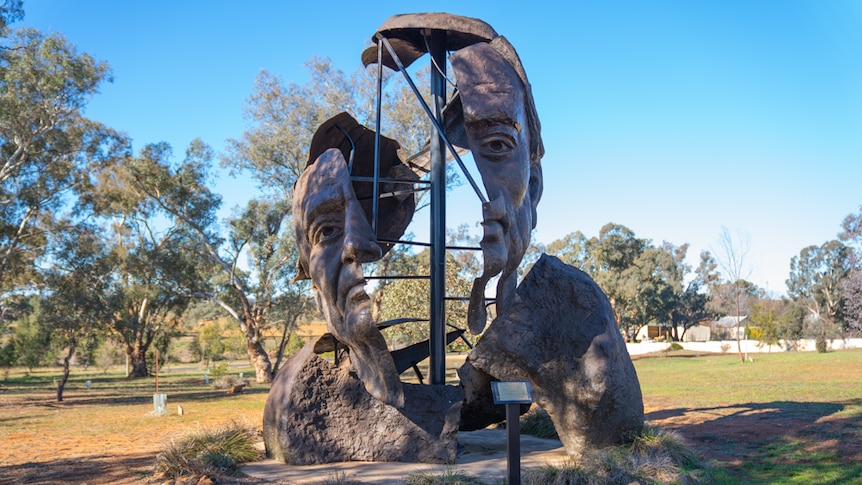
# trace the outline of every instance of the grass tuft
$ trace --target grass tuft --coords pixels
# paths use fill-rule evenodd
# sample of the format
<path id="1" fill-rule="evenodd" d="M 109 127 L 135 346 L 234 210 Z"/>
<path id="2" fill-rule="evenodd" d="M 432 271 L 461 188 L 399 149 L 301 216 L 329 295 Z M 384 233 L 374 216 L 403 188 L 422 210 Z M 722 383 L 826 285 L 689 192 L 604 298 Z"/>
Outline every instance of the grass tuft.
<path id="1" fill-rule="evenodd" d="M 526 485 L 585 485 L 614 484 L 626 485 L 633 483 L 670 483 L 693 484 L 699 483 L 697 472 L 699 463 L 695 451 L 688 447 L 679 435 L 646 425 L 643 432 L 634 438 L 632 444 L 587 451 L 580 461 L 567 461 L 555 466 L 549 465 L 525 470 L 522 481 Z"/>
<path id="2" fill-rule="evenodd" d="M 235 422 L 212 428 L 203 428 L 188 434 L 178 439 L 172 439 L 156 457 L 155 473 L 157 477 L 172 479 L 188 475 L 210 475 L 236 472 L 236 465 L 260 459 L 261 455 L 254 445 L 259 438 L 259 434 L 256 428 L 249 424 Z"/>
<path id="3" fill-rule="evenodd" d="M 361 482 L 356 481 L 348 479 L 346 473 L 342 471 L 334 473 L 326 478 L 322 483 L 325 485 L 361 485 Z"/>
<path id="4" fill-rule="evenodd" d="M 474 477 L 468 475 L 461 471 L 454 468 L 448 467 L 445 471 L 438 473 L 419 473 L 408 476 L 403 483 L 405 485 L 482 485 L 484 482 Z"/>

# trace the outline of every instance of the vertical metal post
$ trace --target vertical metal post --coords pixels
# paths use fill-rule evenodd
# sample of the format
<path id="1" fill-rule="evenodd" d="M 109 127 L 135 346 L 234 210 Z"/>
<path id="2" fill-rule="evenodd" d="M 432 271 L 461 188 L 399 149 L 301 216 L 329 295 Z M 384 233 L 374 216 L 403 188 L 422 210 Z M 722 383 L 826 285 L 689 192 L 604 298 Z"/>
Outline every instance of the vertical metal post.
<path id="1" fill-rule="evenodd" d="M 520 485 L 521 481 L 520 472 L 520 427 L 519 416 L 520 404 L 506 404 L 507 451 L 507 485 Z"/>
<path id="2" fill-rule="evenodd" d="M 379 230 L 378 225 L 379 194 L 380 143 L 382 116 L 382 112 L 381 108 L 382 102 L 382 82 L 383 70 L 382 53 L 383 47 L 382 43 L 378 42 L 377 72 L 376 109 L 375 134 L 374 141 L 373 188 L 372 211 L 372 229 L 376 240 L 377 239 Z M 336 359 L 337 357 L 337 348 L 336 350 Z"/>
<path id="3" fill-rule="evenodd" d="M 445 204 L 446 186 L 445 147 L 442 134 L 435 127 L 430 138 L 431 168 L 430 211 L 431 226 L 430 231 L 431 240 L 430 297 L 431 303 L 430 316 L 430 384 L 435 385 L 445 384 L 445 291 L 446 221 Z M 442 118 L 442 110 L 446 102 L 446 86 L 445 73 L 446 59 L 446 31 L 431 29 L 429 43 L 432 58 L 431 75 L 431 94 L 434 113 L 440 127 L 444 126 Z"/>

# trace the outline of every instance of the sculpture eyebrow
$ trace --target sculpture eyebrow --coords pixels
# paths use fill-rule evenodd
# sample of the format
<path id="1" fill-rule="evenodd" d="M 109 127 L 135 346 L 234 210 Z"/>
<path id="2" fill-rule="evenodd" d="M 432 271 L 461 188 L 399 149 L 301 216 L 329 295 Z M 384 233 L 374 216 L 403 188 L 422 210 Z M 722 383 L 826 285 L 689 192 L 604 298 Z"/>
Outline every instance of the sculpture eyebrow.
<path id="1" fill-rule="evenodd" d="M 504 125 L 509 126 L 519 132 L 521 131 L 521 124 L 514 118 L 506 116 L 493 116 L 491 117 L 484 117 L 473 120 L 465 120 L 465 125 L 472 129 L 485 129 L 497 125 Z"/>
<path id="2" fill-rule="evenodd" d="M 321 197 L 312 197 L 306 206 L 310 208 L 304 218 L 310 227 L 318 218 L 340 212 L 343 218 L 345 212 L 344 207 L 345 206 L 343 197 L 334 198 L 328 194 Z M 321 200 L 314 200 L 323 198 Z"/>

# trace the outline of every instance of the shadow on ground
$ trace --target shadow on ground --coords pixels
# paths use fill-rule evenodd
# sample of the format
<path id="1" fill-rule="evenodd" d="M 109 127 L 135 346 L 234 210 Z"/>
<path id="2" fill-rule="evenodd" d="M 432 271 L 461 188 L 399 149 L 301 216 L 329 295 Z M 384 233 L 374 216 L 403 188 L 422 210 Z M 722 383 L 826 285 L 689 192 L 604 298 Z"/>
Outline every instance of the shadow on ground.
<path id="1" fill-rule="evenodd" d="M 729 483 L 773 483 L 777 479 L 797 480 L 789 483 L 862 483 L 862 398 L 845 402 L 833 403 L 781 401 L 766 403 L 751 403 L 699 408 L 677 408 L 652 412 L 645 416 L 649 422 L 662 428 L 676 431 L 686 438 L 707 459 L 714 460 L 731 475 Z"/>
<path id="2" fill-rule="evenodd" d="M 85 457 L 42 462 L 36 462 L 10 466 L 0 466 L 0 483 L 12 485 L 54 485 L 60 483 L 85 483 L 89 485 L 118 484 L 138 484 L 146 481 L 152 473 L 155 457 L 151 454 L 128 454 L 130 455 Z"/>

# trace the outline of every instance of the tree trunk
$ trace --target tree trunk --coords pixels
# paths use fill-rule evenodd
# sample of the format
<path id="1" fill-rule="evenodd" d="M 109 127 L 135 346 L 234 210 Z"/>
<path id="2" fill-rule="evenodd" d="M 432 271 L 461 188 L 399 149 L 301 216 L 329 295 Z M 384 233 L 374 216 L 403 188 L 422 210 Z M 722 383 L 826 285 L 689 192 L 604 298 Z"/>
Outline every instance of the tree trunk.
<path id="1" fill-rule="evenodd" d="M 140 378 L 149 376 L 146 359 L 145 351 L 141 350 L 141 348 L 136 346 L 129 356 L 132 368 L 128 378 Z"/>
<path id="2" fill-rule="evenodd" d="M 271 382 L 272 378 L 272 366 L 268 355 L 259 341 L 255 341 L 247 340 L 247 350 L 252 364 L 255 369 L 256 377 L 256 382 L 261 383 Z"/>
<path id="3" fill-rule="evenodd" d="M 59 383 L 57 387 L 57 401 L 62 403 L 63 399 L 63 394 L 64 388 L 68 380 L 70 373 L 70 362 L 75 352 L 76 348 L 76 343 L 75 339 L 71 339 L 69 345 L 69 349 L 67 354 L 63 362 L 63 376 Z"/>

